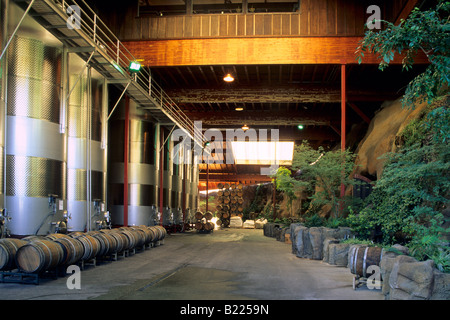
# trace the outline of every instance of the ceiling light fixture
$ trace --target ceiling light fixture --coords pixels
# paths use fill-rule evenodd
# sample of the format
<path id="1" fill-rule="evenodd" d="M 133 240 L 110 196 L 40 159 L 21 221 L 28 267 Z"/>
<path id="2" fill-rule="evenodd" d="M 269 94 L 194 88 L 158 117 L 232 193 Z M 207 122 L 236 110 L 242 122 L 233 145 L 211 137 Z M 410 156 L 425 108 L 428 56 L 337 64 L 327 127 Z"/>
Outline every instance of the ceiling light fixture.
<path id="1" fill-rule="evenodd" d="M 304 130 L 304 125 L 300 124 L 298 125 L 298 129 L 302 130 L 303 128 Z"/>
<path id="2" fill-rule="evenodd" d="M 234 77 L 230 74 L 229 73 L 222 79 L 226 82 L 232 82 L 234 81 Z"/>
<path id="3" fill-rule="evenodd" d="M 242 126 L 242 129 L 245 133 L 245 131 L 249 130 L 249 127 L 245 124 L 246 125 Z"/>
<path id="4" fill-rule="evenodd" d="M 236 106 L 235 111 L 242 111 L 245 109 L 242 107 L 237 107 Z"/>

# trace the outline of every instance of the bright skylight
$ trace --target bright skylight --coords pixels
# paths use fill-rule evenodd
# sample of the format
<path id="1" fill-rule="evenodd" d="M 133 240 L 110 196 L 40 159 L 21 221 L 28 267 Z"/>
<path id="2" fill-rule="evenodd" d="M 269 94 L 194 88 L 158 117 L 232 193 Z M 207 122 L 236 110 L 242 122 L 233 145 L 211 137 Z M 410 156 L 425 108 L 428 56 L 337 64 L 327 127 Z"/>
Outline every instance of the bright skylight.
<path id="1" fill-rule="evenodd" d="M 293 156 L 294 142 L 252 142 L 246 141 L 244 142 L 238 141 L 231 142 L 234 158 L 236 164 L 270 165 L 274 164 L 281 165 L 291 165 Z"/>

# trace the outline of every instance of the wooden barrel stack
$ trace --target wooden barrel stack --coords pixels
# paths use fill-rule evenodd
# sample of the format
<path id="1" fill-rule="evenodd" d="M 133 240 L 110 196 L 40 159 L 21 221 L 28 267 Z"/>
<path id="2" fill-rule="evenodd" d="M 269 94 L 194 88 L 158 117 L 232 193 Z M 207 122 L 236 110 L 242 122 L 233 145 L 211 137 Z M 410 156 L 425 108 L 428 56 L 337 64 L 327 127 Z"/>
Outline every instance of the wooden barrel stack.
<path id="1" fill-rule="evenodd" d="M 30 274 L 40 274 L 46 271 L 81 263 L 98 258 L 106 258 L 116 254 L 135 249 L 143 249 L 161 244 L 167 234 L 165 228 L 161 226 L 147 226 L 142 225 L 136 226 L 85 232 L 74 232 L 67 234 L 50 234 L 46 236 L 29 236 L 20 240 L 12 238 L 0 239 L 0 271 L 3 273 L 15 270 L 19 273 Z"/>
<path id="2" fill-rule="evenodd" d="M 236 216 L 243 217 L 243 185 L 239 183 L 237 184 L 223 183 L 219 183 L 218 186 L 219 190 L 217 194 L 217 211 L 218 219 L 216 222 L 217 225 L 223 227 L 229 227 L 230 223 L 230 217 Z"/>
<path id="3" fill-rule="evenodd" d="M 195 224 L 195 228 L 198 232 L 202 231 L 206 232 L 210 232 L 214 230 L 214 223 L 211 222 L 212 217 L 213 219 L 213 214 L 209 211 L 207 211 L 204 215 L 201 211 L 197 211 L 194 216 L 196 220 Z"/>

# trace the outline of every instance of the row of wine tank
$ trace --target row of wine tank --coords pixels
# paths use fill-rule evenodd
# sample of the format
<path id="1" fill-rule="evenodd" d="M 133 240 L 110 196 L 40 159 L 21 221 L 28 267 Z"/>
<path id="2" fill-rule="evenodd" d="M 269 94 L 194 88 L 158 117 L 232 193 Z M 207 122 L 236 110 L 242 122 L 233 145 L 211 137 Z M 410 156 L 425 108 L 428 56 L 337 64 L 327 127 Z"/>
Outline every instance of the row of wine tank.
<path id="1" fill-rule="evenodd" d="M 8 238 L 0 239 L 0 270 L 13 270 L 17 269 L 21 272 L 28 273 L 39 273 L 62 266 L 67 266 L 84 261 L 89 261 L 95 258 L 100 258 L 110 256 L 116 253 L 120 253 L 130 250 L 144 247 L 164 239 L 167 233 L 165 229 L 161 226 L 142 226 L 125 227 L 110 229 L 103 229 L 99 231 L 79 232 L 75 232 L 67 234 L 61 234 L 57 233 L 44 236 L 30 236 L 22 239 Z"/>

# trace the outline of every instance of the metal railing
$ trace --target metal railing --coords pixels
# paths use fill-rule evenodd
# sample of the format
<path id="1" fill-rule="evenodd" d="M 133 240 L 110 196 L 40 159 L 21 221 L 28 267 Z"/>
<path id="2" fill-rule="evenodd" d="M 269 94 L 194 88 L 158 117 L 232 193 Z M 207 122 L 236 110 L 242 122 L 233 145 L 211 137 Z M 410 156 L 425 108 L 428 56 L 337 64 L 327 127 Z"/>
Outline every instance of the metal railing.
<path id="1" fill-rule="evenodd" d="M 165 92 L 158 83 L 153 80 L 148 69 L 144 67 L 138 72 L 132 74 L 127 71 L 131 62 L 136 62 L 137 60 L 133 55 L 120 41 L 108 27 L 89 6 L 84 0 L 79 1 L 71 0 L 52 0 L 56 5 L 60 7 L 67 16 L 67 19 L 72 18 L 76 21 L 76 27 L 82 30 L 87 37 L 93 42 L 97 51 L 101 51 L 109 57 L 114 67 L 130 81 L 134 81 L 142 93 L 148 96 L 150 102 L 152 99 L 162 111 L 171 119 L 189 134 L 197 143 L 202 144 L 205 139 L 201 133 L 194 129 L 194 123 Z M 71 6 L 76 6 L 79 12 L 72 10 Z"/>

